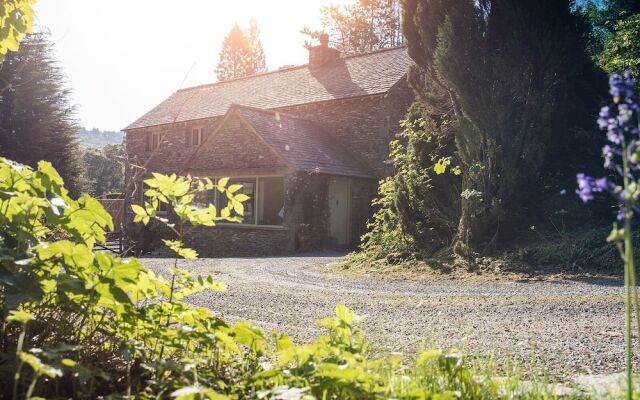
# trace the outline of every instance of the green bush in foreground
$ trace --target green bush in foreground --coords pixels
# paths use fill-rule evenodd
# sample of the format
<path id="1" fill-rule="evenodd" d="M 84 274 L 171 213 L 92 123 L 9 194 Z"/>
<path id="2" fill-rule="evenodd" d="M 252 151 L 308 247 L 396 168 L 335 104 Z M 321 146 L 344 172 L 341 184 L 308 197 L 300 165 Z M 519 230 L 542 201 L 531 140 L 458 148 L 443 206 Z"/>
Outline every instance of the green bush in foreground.
<path id="1" fill-rule="evenodd" d="M 111 218 L 96 200 L 86 195 L 78 199 L 70 198 L 59 175 L 48 162 L 40 162 L 36 170 L 0 158 L 0 304 L 2 308 L 2 330 L 0 336 L 0 398 L 142 398 L 213 399 L 236 398 L 310 399 L 375 398 L 435 399 L 549 398 L 544 393 L 534 392 L 518 395 L 518 379 L 498 380 L 468 367 L 462 354 L 432 350 L 420 353 L 411 367 L 398 356 L 372 357 L 357 323 L 362 319 L 346 307 L 338 305 L 335 317 L 318 321 L 329 333 L 317 337 L 312 343 L 297 345 L 285 334 L 266 337 L 262 330 L 245 321 L 231 325 L 215 317 L 210 310 L 190 306 L 181 301 L 185 296 L 204 290 L 224 290 L 223 285 L 208 277 L 192 277 L 189 272 L 177 268 L 178 258 L 197 258 L 196 252 L 183 246 L 180 238 L 195 225 L 213 226 L 220 220 L 236 220 L 245 197 L 235 194 L 240 188 L 221 179 L 217 186 L 208 180 L 154 174 L 146 183 L 150 188 L 144 206 L 135 206 L 136 220 L 146 223 L 154 219 L 168 226 L 177 236 L 164 242 L 176 253 L 176 266 L 167 279 L 148 270 L 135 258 L 124 259 L 94 251 L 94 244 L 105 241 L 105 230 L 112 228 Z M 198 192 L 217 189 L 229 199 L 229 205 L 220 211 L 211 205 L 201 209 L 190 204 Z M 176 218 L 172 223 L 155 215 L 159 202 L 170 204 Z"/>

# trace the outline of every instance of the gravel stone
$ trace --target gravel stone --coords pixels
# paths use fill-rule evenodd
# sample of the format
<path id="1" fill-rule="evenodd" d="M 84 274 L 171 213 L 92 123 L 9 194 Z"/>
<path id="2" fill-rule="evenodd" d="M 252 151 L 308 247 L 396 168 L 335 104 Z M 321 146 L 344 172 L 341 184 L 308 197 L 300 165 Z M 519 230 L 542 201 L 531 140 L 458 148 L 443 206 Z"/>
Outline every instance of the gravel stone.
<path id="1" fill-rule="evenodd" d="M 467 353 L 482 356 L 492 355 L 499 364 L 515 358 L 523 370 L 564 377 L 579 374 L 600 374 L 624 371 L 624 321 L 623 282 L 617 279 L 601 278 L 581 278 L 547 281 L 483 281 L 449 280 L 429 281 L 359 276 L 345 276 L 321 271 L 322 266 L 339 260 L 339 255 L 314 256 L 183 260 L 179 265 L 197 275 L 209 275 L 228 286 L 227 291 L 199 293 L 188 298 L 187 303 L 210 308 L 217 315 L 230 322 L 250 320 L 267 331 L 286 332 L 299 342 L 309 341 L 323 331 L 314 324 L 317 319 L 333 315 L 335 306 L 341 302 L 367 318 L 362 326 L 377 351 L 401 351 L 412 357 L 421 347 L 433 345 L 443 348 L 460 347 Z M 148 258 L 141 261 L 157 273 L 168 275 L 173 260 Z"/>

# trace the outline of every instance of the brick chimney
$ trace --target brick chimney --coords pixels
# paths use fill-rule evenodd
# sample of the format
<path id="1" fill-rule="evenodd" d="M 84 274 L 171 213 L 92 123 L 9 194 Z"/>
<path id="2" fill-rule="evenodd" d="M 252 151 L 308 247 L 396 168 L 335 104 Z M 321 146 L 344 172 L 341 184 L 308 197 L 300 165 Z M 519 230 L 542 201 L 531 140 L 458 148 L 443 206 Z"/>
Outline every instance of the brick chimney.
<path id="1" fill-rule="evenodd" d="M 320 44 L 315 46 L 309 47 L 309 67 L 318 67 L 324 64 L 329 61 L 336 59 L 340 57 L 340 52 L 337 50 L 329 47 L 329 35 L 325 33 L 322 33 L 319 38 Z"/>

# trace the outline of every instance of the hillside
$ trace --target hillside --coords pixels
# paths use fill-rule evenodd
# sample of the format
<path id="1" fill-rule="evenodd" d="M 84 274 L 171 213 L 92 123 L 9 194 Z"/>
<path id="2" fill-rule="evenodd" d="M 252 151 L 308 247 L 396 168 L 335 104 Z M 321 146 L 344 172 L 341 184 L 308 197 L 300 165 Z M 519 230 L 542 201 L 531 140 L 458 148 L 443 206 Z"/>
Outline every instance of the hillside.
<path id="1" fill-rule="evenodd" d="M 77 134 L 79 144 L 84 147 L 101 148 L 109 144 L 121 144 L 123 141 L 123 133 L 114 131 L 102 131 L 97 129 L 87 130 L 84 128 L 80 128 Z"/>

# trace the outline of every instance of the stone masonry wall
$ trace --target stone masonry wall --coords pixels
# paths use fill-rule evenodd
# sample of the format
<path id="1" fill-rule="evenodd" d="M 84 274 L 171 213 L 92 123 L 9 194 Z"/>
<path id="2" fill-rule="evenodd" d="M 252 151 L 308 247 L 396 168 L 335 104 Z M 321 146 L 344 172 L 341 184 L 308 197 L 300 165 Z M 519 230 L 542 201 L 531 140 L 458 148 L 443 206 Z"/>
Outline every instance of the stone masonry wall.
<path id="1" fill-rule="evenodd" d="M 203 171 L 220 169 L 267 168 L 282 167 L 286 166 L 283 162 L 255 133 L 251 132 L 249 127 L 236 116 L 232 117 L 206 142 L 189 163 L 188 170 Z"/>
<path id="2" fill-rule="evenodd" d="M 199 252 L 200 256 L 209 257 L 242 256 L 266 256 L 291 253 L 293 249 L 291 245 L 291 230 L 285 227 L 279 228 L 270 228 L 243 226 L 222 225 L 214 227 L 206 227 L 198 228 L 191 232 L 186 239 L 186 244 L 193 247 Z"/>
<path id="3" fill-rule="evenodd" d="M 152 172 L 175 173 L 180 172 L 185 161 L 193 152 L 198 146 L 188 146 L 186 140 L 187 135 L 195 128 L 205 128 L 205 135 L 211 134 L 216 127 L 221 118 L 207 118 L 207 119 L 155 126 L 131 130 L 126 132 L 126 150 L 130 162 L 139 165 L 144 165 L 152 154 L 154 155 L 147 166 L 147 175 Z M 154 150 L 149 150 L 147 144 L 151 133 L 158 133 L 163 134 L 162 139 L 158 148 Z"/>
<path id="4" fill-rule="evenodd" d="M 390 141 L 400 132 L 399 121 L 403 119 L 407 109 L 416 96 L 406 82 L 403 80 L 384 96 L 370 96 L 294 106 L 282 108 L 283 111 L 315 122 L 324 128 L 326 132 L 335 136 L 350 153 L 364 165 L 370 168 L 378 178 L 384 177 L 391 172 L 385 162 L 388 158 Z"/>

